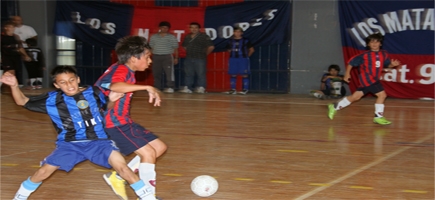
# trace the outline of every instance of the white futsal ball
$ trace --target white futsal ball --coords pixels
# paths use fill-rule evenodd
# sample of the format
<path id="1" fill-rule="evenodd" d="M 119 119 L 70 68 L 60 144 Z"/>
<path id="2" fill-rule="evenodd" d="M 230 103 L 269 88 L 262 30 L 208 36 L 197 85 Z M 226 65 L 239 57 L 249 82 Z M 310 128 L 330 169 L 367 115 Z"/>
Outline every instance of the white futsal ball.
<path id="1" fill-rule="evenodd" d="M 202 176 L 197 176 L 191 183 L 191 190 L 197 195 L 201 197 L 207 197 L 212 195 L 217 192 L 218 188 L 218 183 L 216 179 L 208 175 L 200 175 Z"/>

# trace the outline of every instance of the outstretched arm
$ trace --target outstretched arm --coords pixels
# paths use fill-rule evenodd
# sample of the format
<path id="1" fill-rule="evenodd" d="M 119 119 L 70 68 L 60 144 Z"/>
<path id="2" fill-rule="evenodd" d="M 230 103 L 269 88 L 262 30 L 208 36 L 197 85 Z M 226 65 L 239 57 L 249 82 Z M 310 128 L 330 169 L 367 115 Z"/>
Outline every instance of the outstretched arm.
<path id="1" fill-rule="evenodd" d="M 388 68 L 392 68 L 400 65 L 402 63 L 400 61 L 396 59 L 392 59 L 390 65 L 389 63 Z"/>
<path id="2" fill-rule="evenodd" d="M 13 98 L 17 105 L 24 106 L 29 100 L 29 98 L 25 96 L 19 88 L 17 80 L 15 76 L 9 72 L 5 72 L 7 73 L 3 74 L 0 80 L 1 82 L 10 86 Z"/>
<path id="3" fill-rule="evenodd" d="M 159 92 L 159 90 L 151 86 L 147 85 L 139 85 L 131 84 L 123 82 L 117 82 L 111 84 L 110 89 L 111 90 L 118 93 L 125 93 L 138 91 L 145 90 L 149 93 L 149 103 L 153 103 L 154 101 L 154 106 L 160 106 L 161 100 Z"/>

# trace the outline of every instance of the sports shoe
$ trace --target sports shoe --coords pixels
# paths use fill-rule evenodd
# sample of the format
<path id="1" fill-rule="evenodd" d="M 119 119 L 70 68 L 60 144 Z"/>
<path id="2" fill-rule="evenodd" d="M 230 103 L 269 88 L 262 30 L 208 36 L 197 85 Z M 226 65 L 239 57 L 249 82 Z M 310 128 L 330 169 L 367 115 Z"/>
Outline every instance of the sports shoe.
<path id="1" fill-rule="evenodd" d="M 333 119 L 335 114 L 336 114 L 337 110 L 335 110 L 334 104 L 328 104 L 328 116 L 331 120 Z"/>
<path id="2" fill-rule="evenodd" d="M 233 94 L 237 94 L 237 91 L 234 89 L 232 89 L 227 92 L 225 93 L 232 95 Z"/>
<path id="3" fill-rule="evenodd" d="M 174 89 L 170 88 L 165 88 L 163 91 L 163 92 L 168 93 L 174 93 Z"/>
<path id="4" fill-rule="evenodd" d="M 239 94 L 246 95 L 248 92 L 248 90 L 243 90 L 239 92 L 237 93 Z"/>
<path id="5" fill-rule="evenodd" d="M 205 88 L 203 87 L 200 87 L 196 88 L 195 92 L 198 93 L 202 93 L 200 94 L 205 93 L 206 93 Z"/>
<path id="6" fill-rule="evenodd" d="M 184 93 L 192 93 L 192 91 L 187 87 L 189 86 L 185 86 L 180 90 L 179 91 L 179 92 Z"/>
<path id="7" fill-rule="evenodd" d="M 128 197 L 126 193 L 125 186 L 125 180 L 121 179 L 119 179 L 116 175 L 116 171 L 114 171 L 103 175 L 103 177 L 106 182 L 112 189 L 117 196 L 122 200 L 128 200 Z"/>
<path id="8" fill-rule="evenodd" d="M 381 125 L 387 125 L 391 124 L 391 121 L 389 121 L 384 117 L 375 117 L 373 120 L 373 122 Z"/>

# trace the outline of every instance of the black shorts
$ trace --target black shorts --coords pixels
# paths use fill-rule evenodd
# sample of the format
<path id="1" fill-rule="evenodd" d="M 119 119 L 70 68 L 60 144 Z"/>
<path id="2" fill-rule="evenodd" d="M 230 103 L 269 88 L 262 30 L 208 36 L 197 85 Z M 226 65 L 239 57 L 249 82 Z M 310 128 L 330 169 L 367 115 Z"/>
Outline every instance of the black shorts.
<path id="1" fill-rule="evenodd" d="M 133 122 L 133 123 L 111 128 L 107 128 L 105 129 L 111 140 L 115 142 L 117 147 L 121 150 L 119 151 L 126 156 L 146 145 L 150 142 L 158 138 L 158 137 L 148 130 L 138 124 Z"/>
<path id="2" fill-rule="evenodd" d="M 380 92 L 384 91 L 384 89 L 380 81 L 378 81 L 373 84 L 366 87 L 363 87 L 357 88 L 357 91 L 362 91 L 364 95 L 368 94 L 369 93 L 376 94 Z"/>

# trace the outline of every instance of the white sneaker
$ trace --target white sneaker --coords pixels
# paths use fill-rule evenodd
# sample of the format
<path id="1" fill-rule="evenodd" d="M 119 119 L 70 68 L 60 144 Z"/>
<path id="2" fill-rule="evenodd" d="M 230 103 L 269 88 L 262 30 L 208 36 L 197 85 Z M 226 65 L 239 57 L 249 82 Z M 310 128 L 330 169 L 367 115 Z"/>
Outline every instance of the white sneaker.
<path id="1" fill-rule="evenodd" d="M 179 91 L 179 92 L 184 93 L 192 93 L 192 91 L 187 87 L 189 86 L 185 86 L 180 90 Z"/>
<path id="2" fill-rule="evenodd" d="M 163 91 L 163 92 L 168 93 L 174 93 L 174 89 L 170 88 L 165 88 Z"/>
<path id="3" fill-rule="evenodd" d="M 199 87 L 194 91 L 197 93 L 205 93 L 206 92 L 204 87 Z"/>

